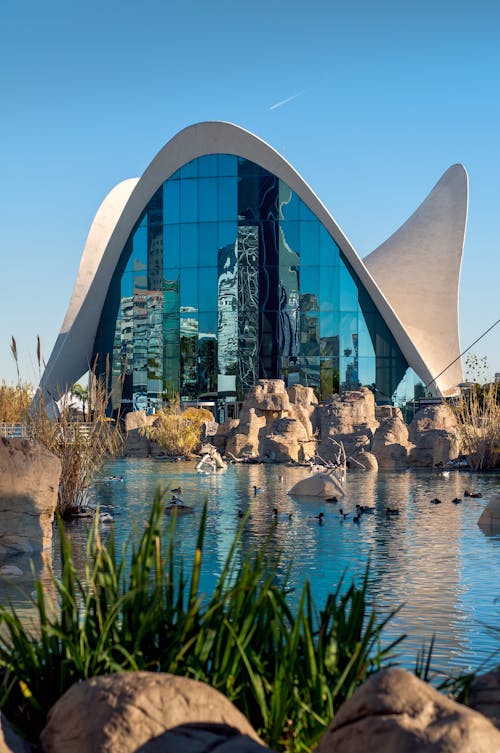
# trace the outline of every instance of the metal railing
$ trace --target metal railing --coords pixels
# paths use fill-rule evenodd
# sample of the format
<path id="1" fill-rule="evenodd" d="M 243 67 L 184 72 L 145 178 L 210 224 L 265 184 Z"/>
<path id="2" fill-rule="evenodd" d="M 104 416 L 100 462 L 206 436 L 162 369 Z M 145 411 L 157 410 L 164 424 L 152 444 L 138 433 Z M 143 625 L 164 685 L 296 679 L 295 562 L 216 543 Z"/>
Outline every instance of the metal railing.
<path id="1" fill-rule="evenodd" d="M 16 438 L 28 438 L 28 428 L 26 424 L 22 423 L 6 424 L 8 423 L 0 423 L 0 437 L 11 439 Z"/>

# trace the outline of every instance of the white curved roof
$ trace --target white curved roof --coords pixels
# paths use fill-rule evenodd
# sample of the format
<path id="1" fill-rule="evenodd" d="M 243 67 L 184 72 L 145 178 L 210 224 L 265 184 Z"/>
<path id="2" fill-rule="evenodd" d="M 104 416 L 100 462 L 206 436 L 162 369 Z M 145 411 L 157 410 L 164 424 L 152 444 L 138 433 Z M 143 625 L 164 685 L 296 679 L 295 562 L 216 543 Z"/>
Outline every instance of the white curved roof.
<path id="1" fill-rule="evenodd" d="M 446 394 L 462 379 L 460 366 L 437 377 L 437 373 L 459 354 L 457 301 L 458 297 L 458 282 L 467 208 L 467 183 L 464 170 L 459 165 L 451 168 L 408 222 L 363 262 L 331 215 L 304 180 L 282 156 L 266 143 L 243 128 L 225 122 L 207 122 L 189 126 L 168 142 L 153 160 L 141 178 L 125 181 L 112 190 L 99 209 L 88 236 L 73 293 L 63 325 L 42 378 L 41 387 L 46 394 L 58 395 L 65 391 L 88 369 L 96 332 L 111 279 L 127 239 L 145 207 L 156 191 L 175 171 L 191 160 L 207 154 L 222 153 L 238 155 L 258 164 L 281 179 L 294 190 L 323 224 L 339 246 L 364 285 L 392 333 L 408 363 L 439 394 Z M 424 239 L 425 259 L 434 258 L 456 278 L 457 285 L 450 285 L 444 299 L 438 285 L 429 283 L 420 292 L 408 275 L 408 260 L 413 254 L 414 268 L 418 267 L 418 240 Z M 432 315 L 422 316 L 419 310 L 426 305 L 434 315 L 440 299 L 447 311 L 438 329 Z M 405 295 L 412 287 L 411 306 Z M 443 275 L 435 277 L 441 285 Z"/>

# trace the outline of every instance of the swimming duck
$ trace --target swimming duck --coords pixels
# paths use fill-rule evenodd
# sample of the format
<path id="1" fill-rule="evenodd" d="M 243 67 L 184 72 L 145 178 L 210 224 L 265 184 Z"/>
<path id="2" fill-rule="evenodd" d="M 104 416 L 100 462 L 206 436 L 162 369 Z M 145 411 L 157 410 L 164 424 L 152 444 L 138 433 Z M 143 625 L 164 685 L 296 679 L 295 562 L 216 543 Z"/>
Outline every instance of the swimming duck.
<path id="1" fill-rule="evenodd" d="M 345 513 L 341 507 L 339 510 L 339 516 L 341 520 L 343 520 L 347 519 L 350 515 L 350 513 Z"/>
<path id="2" fill-rule="evenodd" d="M 361 516 L 358 514 L 353 517 L 353 523 L 355 523 L 359 524 L 361 520 Z"/>
<path id="3" fill-rule="evenodd" d="M 334 504 L 338 502 L 339 501 L 337 497 L 336 496 L 332 496 L 332 497 L 325 498 L 325 502 L 328 503 L 332 503 Z"/>
<path id="4" fill-rule="evenodd" d="M 273 519 L 276 520 L 291 520 L 292 518 L 292 513 L 284 512 L 280 512 L 279 513 L 278 508 L 274 507 L 273 510 Z"/>
<path id="5" fill-rule="evenodd" d="M 180 485 L 179 487 L 171 489 L 172 493 L 176 495 L 179 494 L 183 493 Z"/>
<path id="6" fill-rule="evenodd" d="M 253 487 L 254 491 L 254 495 L 256 495 L 263 492 L 263 489 L 254 485 Z"/>
<path id="7" fill-rule="evenodd" d="M 399 509 L 395 508 L 386 507 L 385 510 L 386 514 L 390 516 L 398 516 L 400 513 Z"/>
<path id="8" fill-rule="evenodd" d="M 98 519 L 100 524 L 101 523 L 112 523 L 114 519 L 113 516 L 108 513 L 100 513 Z"/>
<path id="9" fill-rule="evenodd" d="M 308 516 L 308 520 L 318 520 L 321 524 L 323 521 L 324 517 L 325 517 L 323 512 L 320 512 L 318 515 L 314 516 Z"/>
<path id="10" fill-rule="evenodd" d="M 373 514 L 375 509 L 373 506 L 356 504 L 356 508 L 358 515 L 359 513 L 366 514 Z"/>
<path id="11" fill-rule="evenodd" d="M 472 498 L 482 498 L 482 494 L 479 492 L 468 492 L 468 490 L 465 490 L 464 492 L 464 496 Z"/>
<path id="12" fill-rule="evenodd" d="M 462 499 L 460 498 L 454 498 L 452 501 L 453 504 L 458 504 L 462 502 Z"/>
<path id="13" fill-rule="evenodd" d="M 435 498 L 431 500 L 430 503 L 433 504 L 437 505 L 442 503 L 442 502 L 439 498 Z"/>

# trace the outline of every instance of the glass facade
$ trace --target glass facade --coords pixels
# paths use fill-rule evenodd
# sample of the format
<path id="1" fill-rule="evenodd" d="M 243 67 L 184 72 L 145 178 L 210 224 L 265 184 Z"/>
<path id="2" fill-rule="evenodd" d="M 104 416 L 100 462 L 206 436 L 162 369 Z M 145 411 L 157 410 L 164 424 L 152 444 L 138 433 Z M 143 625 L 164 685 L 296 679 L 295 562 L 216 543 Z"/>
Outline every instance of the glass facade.
<path id="1" fill-rule="evenodd" d="M 416 380 L 386 324 L 339 247 L 308 207 L 285 183 L 255 163 L 233 155 L 213 154 L 192 160 L 164 182 L 151 199 L 127 241 L 110 284 L 93 350 L 102 365 L 107 354 L 111 363 L 113 408 L 151 409 L 175 393 L 189 401 L 202 396 L 231 395 L 240 399 L 259 378 L 283 378 L 288 386 L 297 383 L 313 387 L 322 400 L 337 391 L 367 385 L 373 389 L 378 403 L 411 400 Z"/>

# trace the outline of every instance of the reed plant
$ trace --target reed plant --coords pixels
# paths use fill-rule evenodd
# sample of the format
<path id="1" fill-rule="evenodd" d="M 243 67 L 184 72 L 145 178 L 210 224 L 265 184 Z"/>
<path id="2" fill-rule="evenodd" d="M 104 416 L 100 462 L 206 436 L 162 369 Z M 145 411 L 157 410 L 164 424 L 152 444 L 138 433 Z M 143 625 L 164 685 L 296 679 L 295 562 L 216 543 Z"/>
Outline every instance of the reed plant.
<path id="1" fill-rule="evenodd" d="M 452 409 L 456 419 L 461 443 L 461 451 L 466 456 L 470 468 L 476 471 L 487 471 L 500 467 L 500 389 L 498 383 L 490 383 L 482 386 L 474 384 L 465 392 L 461 396 Z"/>
<path id="2" fill-rule="evenodd" d="M 128 670 L 165 671 L 207 682 L 225 694 L 244 713 L 269 746 L 289 751 L 310 751 L 340 705 L 369 674 L 390 662 L 397 640 L 383 648 L 380 635 L 391 615 L 381 620 L 368 605 L 368 572 L 359 585 L 339 585 L 318 610 L 306 581 L 295 607 L 290 606 L 287 578 L 281 576 L 280 560 L 271 553 L 269 543 L 240 565 L 238 556 L 244 520 L 211 595 L 200 593 L 207 506 L 203 507 L 195 552 L 189 575 L 176 555 L 174 514 L 168 535 L 164 536 L 163 496 L 157 492 L 146 528 L 118 553 L 112 537 L 105 546 L 96 521 L 89 536 L 85 574 L 78 576 L 69 541 L 60 522 L 61 578 L 54 577 L 55 600 L 38 582 L 33 602 L 38 616 L 38 628 L 30 630 L 11 607 L 0 607 L 0 627 L 4 640 L 0 643 L 1 697 L 4 715 L 31 740 L 37 740 L 50 708 L 74 682 L 104 673 Z"/>

